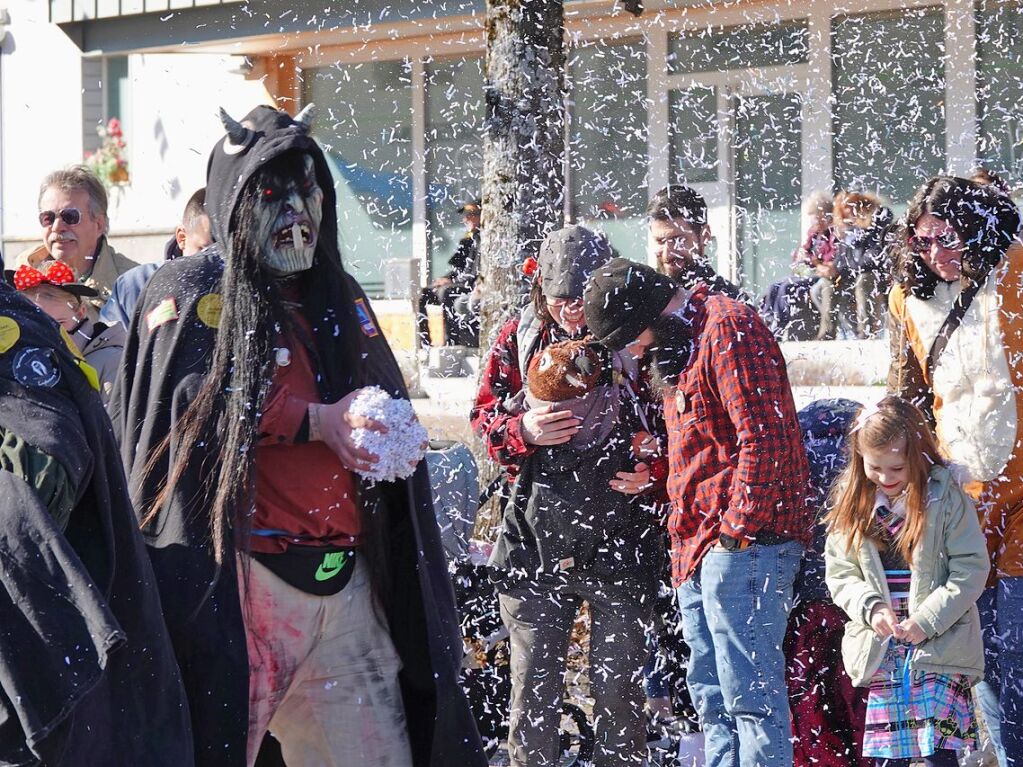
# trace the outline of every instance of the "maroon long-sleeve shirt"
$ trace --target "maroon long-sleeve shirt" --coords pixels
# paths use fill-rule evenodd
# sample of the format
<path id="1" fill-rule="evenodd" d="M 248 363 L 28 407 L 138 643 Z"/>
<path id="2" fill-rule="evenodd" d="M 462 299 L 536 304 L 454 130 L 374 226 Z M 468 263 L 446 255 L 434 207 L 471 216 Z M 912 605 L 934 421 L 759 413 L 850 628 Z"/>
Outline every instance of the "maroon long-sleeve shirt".
<path id="1" fill-rule="evenodd" d="M 252 535 L 251 542 L 252 551 L 271 553 L 284 551 L 291 540 L 311 544 L 356 544 L 361 531 L 356 478 L 323 441 L 295 441 L 300 434 L 310 403 L 321 402 L 309 353 L 297 338 L 282 335 L 277 342 L 290 353 L 290 364 L 276 366 L 273 383 L 260 420 L 260 435 L 256 455 L 256 507 L 252 527 L 254 531 L 281 531 L 287 535 L 270 536 Z M 292 318 L 305 327 L 305 321 L 296 313 Z M 312 336 L 306 325 L 307 336 Z"/>

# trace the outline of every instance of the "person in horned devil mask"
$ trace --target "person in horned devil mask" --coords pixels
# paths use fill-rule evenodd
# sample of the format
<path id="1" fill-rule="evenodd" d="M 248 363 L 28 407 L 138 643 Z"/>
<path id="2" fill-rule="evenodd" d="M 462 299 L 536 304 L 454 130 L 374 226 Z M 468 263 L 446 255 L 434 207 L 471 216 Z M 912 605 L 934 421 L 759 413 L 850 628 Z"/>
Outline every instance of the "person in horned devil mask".
<path id="1" fill-rule="evenodd" d="M 380 428 L 348 411 L 359 388 L 376 384 L 399 398 L 407 395 L 397 366 L 360 286 L 344 271 L 338 250 L 334 191 L 325 157 L 309 134 L 309 108 L 296 117 L 262 105 L 238 122 L 221 112 L 227 135 L 214 147 L 208 166 L 206 203 L 217 247 L 194 257 L 168 263 L 157 272 L 139 299 L 112 408 L 132 491 L 154 562 L 192 711 L 197 765 L 251 765 L 267 728 L 280 740 L 288 767 L 307 765 L 486 765 L 485 757 L 457 678 L 461 642 L 424 464 L 406 481 L 367 484 L 357 478 L 376 458 L 353 443 L 353 427 Z"/>

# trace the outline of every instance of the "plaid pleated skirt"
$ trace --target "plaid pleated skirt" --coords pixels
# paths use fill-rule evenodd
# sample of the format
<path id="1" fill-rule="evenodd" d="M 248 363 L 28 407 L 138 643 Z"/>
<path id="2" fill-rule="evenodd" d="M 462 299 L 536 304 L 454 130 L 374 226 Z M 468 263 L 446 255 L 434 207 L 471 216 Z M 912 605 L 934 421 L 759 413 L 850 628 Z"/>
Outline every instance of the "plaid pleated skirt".
<path id="1" fill-rule="evenodd" d="M 938 749 L 959 750 L 976 747 L 977 728 L 973 712 L 970 681 L 965 675 L 946 675 L 907 669 L 907 660 L 912 646 L 891 641 L 881 665 L 871 682 L 868 695 L 863 754 L 869 758 L 910 759 L 928 757 Z M 896 598 L 893 607 L 900 621 L 906 617 L 908 600 Z"/>

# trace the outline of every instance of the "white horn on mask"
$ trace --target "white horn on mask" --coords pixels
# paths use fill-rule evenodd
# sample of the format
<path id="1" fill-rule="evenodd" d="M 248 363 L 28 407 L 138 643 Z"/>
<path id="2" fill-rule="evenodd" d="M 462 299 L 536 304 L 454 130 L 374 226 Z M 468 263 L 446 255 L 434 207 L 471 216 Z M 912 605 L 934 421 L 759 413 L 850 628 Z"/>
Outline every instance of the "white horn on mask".
<path id="1" fill-rule="evenodd" d="M 315 117 L 316 108 L 314 103 L 309 103 L 295 116 L 294 121 L 301 124 L 306 132 L 308 132 Z"/>

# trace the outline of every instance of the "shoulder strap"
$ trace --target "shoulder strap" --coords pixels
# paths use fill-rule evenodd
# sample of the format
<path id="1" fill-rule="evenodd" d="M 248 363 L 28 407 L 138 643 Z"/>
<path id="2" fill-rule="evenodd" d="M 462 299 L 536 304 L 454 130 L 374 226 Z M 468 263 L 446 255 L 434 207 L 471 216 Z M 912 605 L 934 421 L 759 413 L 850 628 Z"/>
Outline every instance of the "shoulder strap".
<path id="1" fill-rule="evenodd" d="M 521 311 L 520 320 L 516 333 L 516 341 L 518 348 L 518 362 L 523 381 L 525 381 L 530 360 L 540 346 L 542 331 L 542 323 L 536 315 L 531 304 L 526 304 Z"/>
<path id="2" fill-rule="evenodd" d="M 930 348 L 926 363 L 927 364 L 926 377 L 929 382 L 933 382 L 933 371 L 940 357 L 944 351 L 952 335 L 959 326 L 965 314 L 982 285 L 978 282 L 974 282 L 959 294 L 952 308 L 946 317 Z"/>

